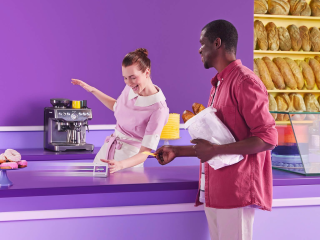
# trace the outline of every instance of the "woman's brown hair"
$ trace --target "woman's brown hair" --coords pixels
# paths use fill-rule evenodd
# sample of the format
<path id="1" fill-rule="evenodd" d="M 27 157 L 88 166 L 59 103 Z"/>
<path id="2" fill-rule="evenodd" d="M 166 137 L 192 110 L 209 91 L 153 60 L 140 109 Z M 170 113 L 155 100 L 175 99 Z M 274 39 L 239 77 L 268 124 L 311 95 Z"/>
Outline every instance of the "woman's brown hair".
<path id="1" fill-rule="evenodd" d="M 124 58 L 122 64 L 123 67 L 127 67 L 132 65 L 134 64 L 138 64 L 139 70 L 143 72 L 144 73 L 148 67 L 151 71 L 151 62 L 149 58 L 148 57 L 148 52 L 146 49 L 142 48 L 139 48 L 134 51 L 127 54 Z"/>

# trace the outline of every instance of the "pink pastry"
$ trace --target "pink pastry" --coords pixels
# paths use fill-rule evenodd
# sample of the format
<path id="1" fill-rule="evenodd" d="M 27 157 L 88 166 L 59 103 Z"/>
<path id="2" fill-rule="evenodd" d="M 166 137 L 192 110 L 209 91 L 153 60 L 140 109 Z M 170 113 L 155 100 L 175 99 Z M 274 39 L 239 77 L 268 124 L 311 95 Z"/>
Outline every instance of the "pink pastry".
<path id="1" fill-rule="evenodd" d="M 3 152 L 1 155 L 0 153 L 0 163 L 3 163 L 7 161 L 6 157 L 5 156 Z"/>
<path id="2" fill-rule="evenodd" d="M 4 154 L 8 161 L 9 160 L 11 162 L 17 162 L 21 160 L 21 156 L 20 153 L 13 149 L 7 149 Z"/>
<path id="3" fill-rule="evenodd" d="M 5 162 L 7 163 L 2 163 L 0 166 L 1 169 L 14 169 L 18 168 L 18 164 L 15 162 Z"/>
<path id="4" fill-rule="evenodd" d="M 23 168 L 27 167 L 27 161 L 26 160 L 22 160 L 17 163 L 19 168 Z"/>

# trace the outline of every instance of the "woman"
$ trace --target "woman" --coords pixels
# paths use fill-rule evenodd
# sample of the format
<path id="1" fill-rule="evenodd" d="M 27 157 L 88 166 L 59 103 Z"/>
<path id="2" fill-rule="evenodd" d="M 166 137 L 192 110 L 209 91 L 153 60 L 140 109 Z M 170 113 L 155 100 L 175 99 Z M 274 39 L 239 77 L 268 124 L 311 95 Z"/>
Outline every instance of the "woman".
<path id="1" fill-rule="evenodd" d="M 160 88 L 154 85 L 150 77 L 151 69 L 151 63 L 146 49 L 141 48 L 127 54 L 124 58 L 122 64 L 122 73 L 126 86 L 117 100 L 105 94 L 80 80 L 72 79 L 72 84 L 79 85 L 89 92 L 93 93 L 106 107 L 113 111 L 117 121 L 115 131 L 112 135 L 107 137 L 103 145 L 94 160 L 95 164 L 101 161 L 108 163 L 111 173 L 130 167 L 142 167 L 144 162 L 148 157 L 141 152 L 156 150 L 160 137 L 161 132 L 164 126 L 168 122 L 169 110 L 165 101 L 165 97 Z"/>

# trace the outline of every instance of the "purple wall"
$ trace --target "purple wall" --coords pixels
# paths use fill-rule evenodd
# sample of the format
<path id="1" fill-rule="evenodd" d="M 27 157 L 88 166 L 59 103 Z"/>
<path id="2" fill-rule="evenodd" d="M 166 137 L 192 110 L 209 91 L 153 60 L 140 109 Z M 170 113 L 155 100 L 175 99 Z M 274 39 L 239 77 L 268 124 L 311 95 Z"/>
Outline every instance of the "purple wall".
<path id="1" fill-rule="evenodd" d="M 152 63 L 152 78 L 164 91 L 171 112 L 181 113 L 186 109 L 190 109 L 193 102 L 206 104 L 210 86 L 209 80 L 215 74 L 214 70 L 205 71 L 198 53 L 200 31 L 205 24 L 215 19 L 224 18 L 235 24 L 239 31 L 239 43 L 238 58 L 242 59 L 244 64 L 251 67 L 253 58 L 252 41 L 253 6 L 252 1 L 220 1 L 204 0 L 200 3 L 196 1 L 173 1 L 169 0 L 155 1 L 138 0 L 134 1 L 69 0 L 44 1 L 40 0 L 1 1 L 0 8 L 1 53 L 0 57 L 1 75 L 0 87 L 1 91 L 0 98 L 2 113 L 0 120 L 0 126 L 43 125 L 43 108 L 50 105 L 49 99 L 57 97 L 69 98 L 75 100 L 87 99 L 89 107 L 93 109 L 93 119 L 90 124 L 111 124 L 116 122 L 111 111 L 109 111 L 91 95 L 83 90 L 70 84 L 70 78 L 79 78 L 116 98 L 124 87 L 121 71 L 121 61 L 126 53 L 142 46 L 149 50 Z"/>

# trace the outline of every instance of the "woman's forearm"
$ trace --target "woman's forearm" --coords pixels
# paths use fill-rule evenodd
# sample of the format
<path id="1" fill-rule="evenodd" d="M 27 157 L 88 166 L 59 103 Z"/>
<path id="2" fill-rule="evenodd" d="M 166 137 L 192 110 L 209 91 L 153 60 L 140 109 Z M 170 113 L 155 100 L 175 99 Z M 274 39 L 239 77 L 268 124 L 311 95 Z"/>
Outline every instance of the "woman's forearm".
<path id="1" fill-rule="evenodd" d="M 116 101 L 117 100 L 107 95 L 95 88 L 93 88 L 92 93 L 95 97 L 99 99 L 103 104 L 111 110 L 113 111 L 113 107 Z"/>
<path id="2" fill-rule="evenodd" d="M 127 159 L 121 161 L 122 167 L 123 169 L 132 167 L 142 163 L 146 160 L 148 156 L 147 155 L 142 153 L 139 153 Z"/>

